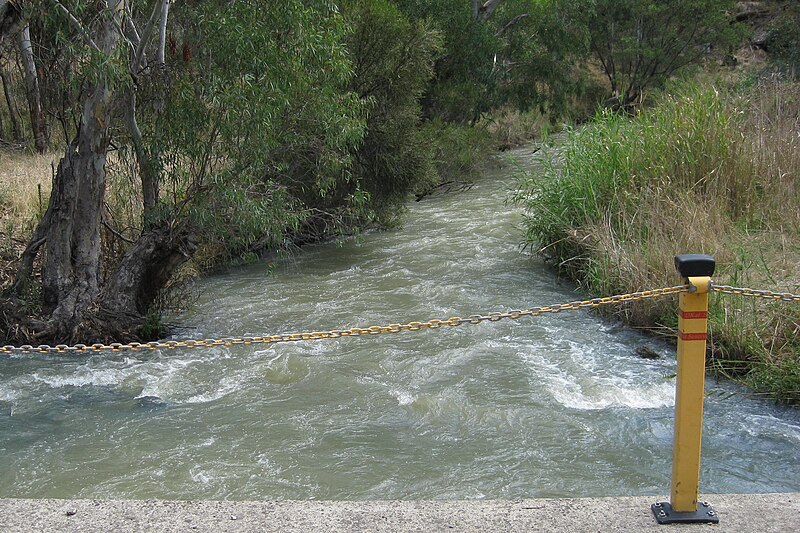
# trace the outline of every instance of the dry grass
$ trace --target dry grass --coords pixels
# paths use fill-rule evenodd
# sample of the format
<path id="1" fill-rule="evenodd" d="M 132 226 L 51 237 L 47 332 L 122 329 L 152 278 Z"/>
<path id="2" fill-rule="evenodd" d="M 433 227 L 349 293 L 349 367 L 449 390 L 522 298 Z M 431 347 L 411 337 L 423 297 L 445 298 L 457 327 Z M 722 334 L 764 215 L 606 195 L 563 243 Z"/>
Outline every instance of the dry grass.
<path id="1" fill-rule="evenodd" d="M 496 112 L 485 125 L 500 150 L 504 150 L 524 144 L 540 136 L 549 129 L 549 122 L 547 117 L 535 111 L 521 112 L 507 107 Z"/>
<path id="2" fill-rule="evenodd" d="M 3 219 L 15 222 L 22 226 L 30 227 L 31 221 L 37 219 L 39 215 L 46 207 L 52 180 L 53 165 L 57 164 L 62 154 L 58 151 L 45 154 L 32 154 L 24 152 L 0 152 L 0 202 L 3 212 Z"/>
<path id="3" fill-rule="evenodd" d="M 41 155 L 24 152 L 2 151 L 0 155 L 0 288 L 5 287 L 11 280 L 17 260 L 26 244 L 31 232 L 46 208 L 50 192 L 53 169 L 52 165 L 57 164 L 61 154 L 54 152 Z"/>

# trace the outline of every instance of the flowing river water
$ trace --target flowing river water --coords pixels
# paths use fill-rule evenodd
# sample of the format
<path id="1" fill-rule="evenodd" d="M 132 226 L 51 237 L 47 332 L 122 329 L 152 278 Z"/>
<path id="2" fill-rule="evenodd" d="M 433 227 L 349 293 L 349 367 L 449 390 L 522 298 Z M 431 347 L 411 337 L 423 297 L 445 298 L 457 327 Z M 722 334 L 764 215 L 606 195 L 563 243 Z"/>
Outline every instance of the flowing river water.
<path id="1" fill-rule="evenodd" d="M 219 499 L 443 499 L 652 495 L 669 493 L 674 399 L 675 348 L 582 311 L 434 330 L 279 345 L 113 354 L 60 358 L 37 355 L 0 358 L 0 497 Z M 259 263 L 200 281 L 198 301 L 173 320 L 182 326 L 178 336 L 201 338 L 267 334 L 382 324 L 519 309 L 580 299 L 574 287 L 558 281 L 543 263 L 519 251 L 521 213 L 505 203 L 514 183 L 514 166 L 493 161 L 471 190 L 413 203 L 401 230 L 368 234 L 340 245 L 329 243 L 304 248 L 291 258 Z M 797 411 L 750 398 L 735 385 L 708 380 L 701 485 L 702 493 L 800 491 L 800 416 Z M 522 167 L 535 164 L 534 151 L 527 147 L 512 153 Z M 644 345 L 662 356 L 658 359 L 641 359 L 635 352 Z"/>

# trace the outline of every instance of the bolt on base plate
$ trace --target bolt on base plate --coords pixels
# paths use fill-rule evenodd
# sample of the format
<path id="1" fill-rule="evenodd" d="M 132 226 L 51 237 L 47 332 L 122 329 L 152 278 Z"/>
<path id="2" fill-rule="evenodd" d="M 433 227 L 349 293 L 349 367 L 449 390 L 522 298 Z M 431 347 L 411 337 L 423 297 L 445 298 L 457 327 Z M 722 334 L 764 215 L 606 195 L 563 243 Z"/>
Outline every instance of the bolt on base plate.
<path id="1" fill-rule="evenodd" d="M 702 502 L 698 504 L 698 509 L 693 512 L 678 512 L 673 510 L 671 504 L 667 502 L 660 502 L 650 505 L 656 519 L 659 524 L 686 523 L 719 523 L 719 518 L 708 502 Z"/>

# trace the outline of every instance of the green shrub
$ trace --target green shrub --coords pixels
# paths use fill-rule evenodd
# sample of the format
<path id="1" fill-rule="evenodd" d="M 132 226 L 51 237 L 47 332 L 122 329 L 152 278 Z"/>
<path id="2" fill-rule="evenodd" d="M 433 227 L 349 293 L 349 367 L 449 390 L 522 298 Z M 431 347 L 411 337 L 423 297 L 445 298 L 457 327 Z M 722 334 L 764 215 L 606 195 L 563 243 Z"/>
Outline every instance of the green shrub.
<path id="1" fill-rule="evenodd" d="M 368 203 L 376 216 L 382 219 L 391 218 L 394 213 L 403 207 L 411 192 L 432 186 L 437 180 L 433 149 L 420 127 L 421 117 L 420 99 L 433 73 L 432 65 L 441 48 L 441 36 L 425 21 L 410 21 L 388 0 L 356 0 L 345 3 L 345 15 L 353 28 L 346 43 L 354 64 L 354 75 L 349 86 L 366 104 L 366 137 L 355 153 L 353 171 L 361 187 L 368 195 Z"/>
<path id="2" fill-rule="evenodd" d="M 495 149 L 492 137 L 486 129 L 447 123 L 440 119 L 435 119 L 425 124 L 424 132 L 427 142 L 434 150 L 434 160 L 441 182 L 454 181 L 469 181 L 476 177 L 478 168 Z"/>

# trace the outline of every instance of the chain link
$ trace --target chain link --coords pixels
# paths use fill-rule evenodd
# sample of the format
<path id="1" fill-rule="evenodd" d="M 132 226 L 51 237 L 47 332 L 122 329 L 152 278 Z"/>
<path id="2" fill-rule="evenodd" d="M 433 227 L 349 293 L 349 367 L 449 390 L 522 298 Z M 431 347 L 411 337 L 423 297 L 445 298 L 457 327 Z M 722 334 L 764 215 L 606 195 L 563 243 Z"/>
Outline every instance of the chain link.
<path id="1" fill-rule="evenodd" d="M 0 347 L 0 353 L 20 354 L 25 353 L 55 353 L 60 354 L 135 351 L 184 348 L 188 349 L 227 346 L 283 343 L 381 334 L 459 326 L 463 324 L 477 324 L 488 321 L 494 322 L 506 319 L 514 320 L 525 317 L 611 305 L 632 301 L 656 298 L 687 291 L 687 285 L 671 287 L 551 305 L 522 310 L 492 313 L 484 315 L 471 315 L 467 317 L 453 317 L 446 319 L 433 319 L 422 322 L 415 321 L 404 324 L 392 324 L 324 331 L 302 332 L 265 336 L 157 341 L 144 343 L 78 344 L 72 346 L 62 345 L 42 345 L 4 346 Z"/>
<path id="2" fill-rule="evenodd" d="M 40 345 L 4 346 L 0 347 L 0 353 L 18 354 L 27 353 L 55 353 L 59 354 L 158 350 L 183 348 L 187 349 L 242 345 L 269 344 L 393 333 L 459 326 L 463 324 L 477 324 L 487 321 L 494 322 L 505 319 L 515 320 L 524 317 L 540 316 L 544 314 L 598 307 L 632 301 L 656 298 L 687 291 L 688 287 L 684 285 L 551 305 L 522 310 L 441 319 L 433 319 L 423 322 L 415 321 L 404 324 L 377 325 L 336 330 L 301 332 L 264 336 L 157 341 L 144 343 L 133 342 L 129 343 L 58 345 Z M 800 302 L 800 295 L 714 284 L 712 283 L 710 290 L 721 293 L 756 297 L 777 301 Z"/>
<path id="3" fill-rule="evenodd" d="M 743 288 L 724 285 L 717 285 L 712 282 L 710 290 L 721 293 L 757 297 L 777 301 L 800 302 L 800 295 L 797 295 L 789 293 L 781 293 L 765 290 L 760 290 L 748 288 Z"/>

